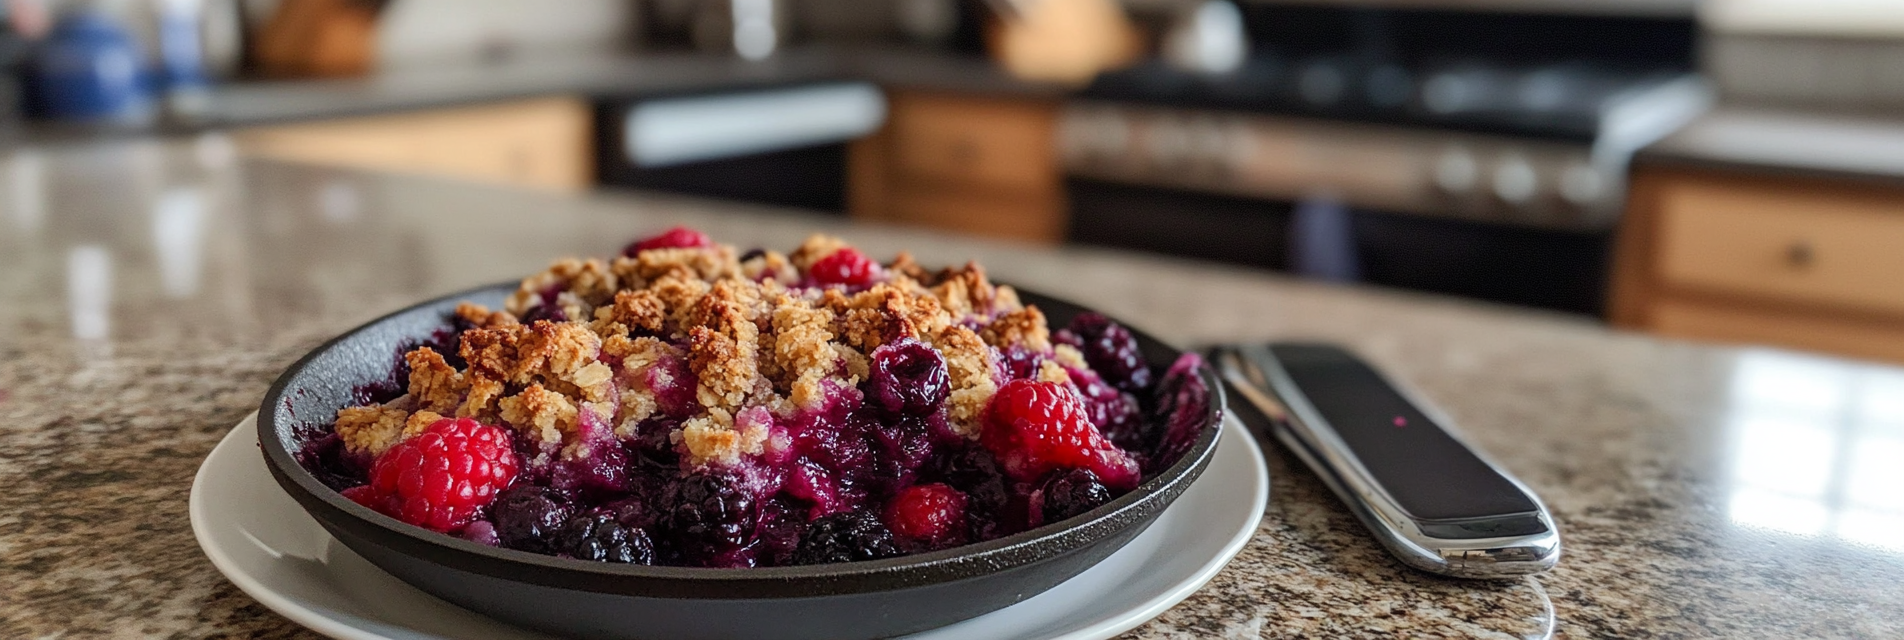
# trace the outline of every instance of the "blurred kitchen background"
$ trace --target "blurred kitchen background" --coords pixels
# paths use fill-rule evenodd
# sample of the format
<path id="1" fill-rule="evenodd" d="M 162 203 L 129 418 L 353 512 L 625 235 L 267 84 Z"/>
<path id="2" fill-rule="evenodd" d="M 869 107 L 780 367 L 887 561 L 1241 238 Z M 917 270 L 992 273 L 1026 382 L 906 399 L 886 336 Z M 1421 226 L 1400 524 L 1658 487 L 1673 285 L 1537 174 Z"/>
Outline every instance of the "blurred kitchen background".
<path id="1" fill-rule="evenodd" d="M 431 175 L 544 190 L 645 189 L 824 211 L 844 216 L 1029 242 L 1103 245 L 1241 265 L 1326 281 L 1435 292 L 1600 318 L 1618 327 L 1715 341 L 1766 344 L 1904 362 L 1904 6 L 1893 0 L 889 0 L 7 0 L 0 44 L 0 206 L 29 221 L 48 174 L 40 149 L 155 136 L 198 136 L 201 151 Z"/>

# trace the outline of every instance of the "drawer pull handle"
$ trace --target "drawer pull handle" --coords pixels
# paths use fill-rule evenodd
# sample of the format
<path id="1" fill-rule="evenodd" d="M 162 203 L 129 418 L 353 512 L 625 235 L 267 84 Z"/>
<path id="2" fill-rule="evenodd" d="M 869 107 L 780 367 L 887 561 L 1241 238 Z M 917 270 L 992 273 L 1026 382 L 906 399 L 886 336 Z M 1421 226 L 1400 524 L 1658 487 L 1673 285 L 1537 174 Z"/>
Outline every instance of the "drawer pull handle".
<path id="1" fill-rule="evenodd" d="M 1785 258 L 1788 265 L 1795 269 L 1805 269 L 1811 267 L 1815 260 L 1815 252 L 1809 242 L 1803 241 L 1797 241 L 1788 246 L 1785 253 Z"/>

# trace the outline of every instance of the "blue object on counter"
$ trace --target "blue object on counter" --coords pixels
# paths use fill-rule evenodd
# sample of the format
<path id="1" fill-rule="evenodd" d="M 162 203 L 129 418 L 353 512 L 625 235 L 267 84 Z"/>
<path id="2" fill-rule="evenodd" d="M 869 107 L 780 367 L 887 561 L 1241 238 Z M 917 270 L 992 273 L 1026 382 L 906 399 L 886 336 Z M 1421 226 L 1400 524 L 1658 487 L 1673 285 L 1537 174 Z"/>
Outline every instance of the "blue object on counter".
<path id="1" fill-rule="evenodd" d="M 1331 282 L 1358 282 L 1361 278 L 1360 265 L 1351 218 L 1352 212 L 1339 201 L 1328 196 L 1311 196 L 1297 202 L 1293 212 L 1290 237 L 1291 270 L 1306 277 Z"/>
<path id="2" fill-rule="evenodd" d="M 158 34 L 161 67 L 166 91 L 201 89 L 207 84 L 201 40 L 200 16 L 195 3 L 172 1 L 161 3 Z"/>
<path id="3" fill-rule="evenodd" d="M 33 105 L 37 115 L 57 119 L 136 124 L 148 123 L 155 115 L 153 92 L 140 47 L 128 30 L 103 13 L 92 11 L 77 11 L 63 16 L 50 31 L 31 62 Z"/>

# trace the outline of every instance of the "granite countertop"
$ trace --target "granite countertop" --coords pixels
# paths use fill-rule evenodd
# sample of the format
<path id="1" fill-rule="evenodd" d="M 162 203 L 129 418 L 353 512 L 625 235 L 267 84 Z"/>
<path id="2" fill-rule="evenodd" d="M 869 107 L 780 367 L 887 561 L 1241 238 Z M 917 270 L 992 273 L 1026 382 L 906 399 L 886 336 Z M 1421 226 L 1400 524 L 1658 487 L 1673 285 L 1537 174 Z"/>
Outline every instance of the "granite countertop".
<path id="1" fill-rule="evenodd" d="M 1837 113 L 1784 107 L 1724 104 L 1706 113 L 1671 134 L 1639 152 L 1636 162 L 1700 166 L 1714 168 L 1891 182 L 1904 181 L 1904 119 L 1870 114 Z"/>
<path id="2" fill-rule="evenodd" d="M 0 181 L 0 488 L 0 626 L 16 637 L 311 637 L 232 586 L 195 545 L 187 515 L 187 492 L 200 461 L 256 404 L 272 378 L 302 353 L 347 328 L 426 297 L 531 273 L 559 255 L 612 253 L 628 237 L 684 222 L 741 245 L 790 246 L 815 229 L 841 234 L 879 256 L 910 247 L 928 264 L 979 258 L 999 277 L 1099 308 L 1181 345 L 1291 337 L 1342 341 L 1421 390 L 1553 508 L 1567 545 L 1558 569 L 1536 578 L 1496 583 L 1442 580 L 1404 568 L 1384 553 L 1311 474 L 1274 445 L 1268 448 L 1274 491 L 1255 538 L 1211 584 L 1128 637 L 1541 637 L 1904 637 L 1904 485 L 1896 464 L 1904 446 L 1904 370 L 1781 352 L 1710 347 L 1614 332 L 1589 320 L 1428 296 L 1310 284 L 1258 272 L 1098 250 L 1045 248 L 984 242 L 790 211 L 637 193 L 558 196 L 429 179 L 240 161 L 220 136 L 193 139 L 99 143 L 6 157 Z"/>

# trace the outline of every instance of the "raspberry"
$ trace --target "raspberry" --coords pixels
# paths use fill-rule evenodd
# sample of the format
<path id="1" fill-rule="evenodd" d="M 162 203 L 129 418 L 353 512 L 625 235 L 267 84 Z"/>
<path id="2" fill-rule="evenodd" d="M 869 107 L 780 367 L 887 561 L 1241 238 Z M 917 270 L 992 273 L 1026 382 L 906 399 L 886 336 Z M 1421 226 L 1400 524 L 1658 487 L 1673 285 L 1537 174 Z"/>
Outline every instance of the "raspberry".
<path id="1" fill-rule="evenodd" d="M 967 496 L 947 485 L 934 483 L 909 487 L 899 493 L 888 506 L 885 520 L 894 533 L 910 540 L 924 543 L 933 548 L 941 548 L 962 543 L 965 535 Z"/>
<path id="2" fill-rule="evenodd" d="M 347 499 L 374 510 L 382 511 L 386 497 L 376 492 L 371 485 L 366 484 L 347 488 L 339 492 Z"/>
<path id="3" fill-rule="evenodd" d="M 676 226 L 658 235 L 642 239 L 627 246 L 622 252 L 624 256 L 632 258 L 642 251 L 654 249 L 708 247 L 714 244 L 710 237 L 694 229 L 684 226 Z"/>
<path id="4" fill-rule="evenodd" d="M 519 484 L 500 493 L 492 507 L 491 517 L 499 543 L 509 548 L 542 553 L 550 552 L 548 542 L 569 518 L 570 508 L 560 494 L 548 488 L 525 484 Z"/>
<path id="5" fill-rule="evenodd" d="M 810 277 L 822 286 L 830 285 L 865 286 L 872 284 L 880 272 L 880 266 L 857 250 L 850 247 L 843 247 L 814 263 L 809 270 Z"/>
<path id="6" fill-rule="evenodd" d="M 517 475 L 518 465 L 508 433 L 499 427 L 484 425 L 473 420 L 444 418 L 432 424 L 421 433 L 392 447 L 372 463 L 370 490 L 361 496 L 381 512 L 411 524 L 444 533 L 473 521 Z"/>
<path id="7" fill-rule="evenodd" d="M 1033 502 L 1044 523 L 1056 522 L 1080 515 L 1108 502 L 1112 499 L 1110 491 L 1091 470 L 1072 469 L 1051 473 L 1033 496 Z"/>
<path id="8" fill-rule="evenodd" d="M 793 555 L 794 564 L 822 564 L 880 559 L 900 555 L 901 551 L 895 544 L 892 533 L 883 522 L 866 511 L 836 513 L 814 520 L 800 536 L 799 544 Z"/>
<path id="9" fill-rule="evenodd" d="M 553 542 L 556 551 L 577 559 L 601 562 L 653 565 L 655 561 L 654 545 L 644 530 L 624 527 L 612 513 L 592 513 L 574 516 L 555 534 Z"/>
<path id="10" fill-rule="evenodd" d="M 1070 387 L 1059 383 L 1015 380 L 1002 387 L 990 402 L 981 437 L 982 444 L 996 455 L 1007 474 L 1020 482 L 1033 482 L 1055 468 L 1084 468 L 1093 471 L 1110 487 L 1126 491 L 1134 487 L 1140 478 L 1139 466 L 1129 455 L 1106 440 L 1088 420 L 1081 400 Z"/>
<path id="11" fill-rule="evenodd" d="M 1151 372 L 1139 349 L 1134 335 L 1126 328 L 1095 312 L 1085 312 L 1073 319 L 1059 339 L 1072 344 L 1080 349 L 1089 365 L 1108 383 L 1126 392 L 1139 393 L 1150 386 L 1152 379 Z"/>
<path id="12" fill-rule="evenodd" d="M 942 407 L 950 393 L 949 374 L 943 358 L 934 350 L 913 338 L 904 338 L 874 349 L 871 355 L 870 390 L 869 398 L 890 417 L 931 415 Z"/>
<path id="13" fill-rule="evenodd" d="M 1008 518 L 1012 494 L 1010 484 L 1001 471 L 996 457 L 981 445 L 974 443 L 933 459 L 927 478 L 947 484 L 967 495 L 967 516 L 969 537 L 973 540 L 988 540 L 1005 535 L 1022 524 Z"/>

